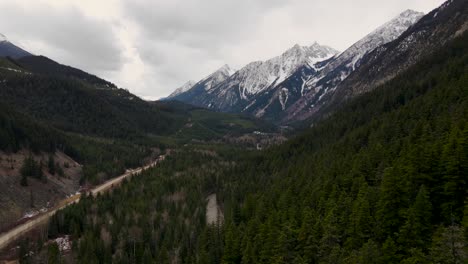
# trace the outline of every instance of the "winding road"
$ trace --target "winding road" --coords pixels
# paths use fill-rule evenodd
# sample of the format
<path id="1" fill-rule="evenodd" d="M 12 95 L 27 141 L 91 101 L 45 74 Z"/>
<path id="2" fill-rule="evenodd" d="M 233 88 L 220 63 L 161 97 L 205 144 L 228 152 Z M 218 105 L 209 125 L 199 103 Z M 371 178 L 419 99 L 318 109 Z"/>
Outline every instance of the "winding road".
<path id="1" fill-rule="evenodd" d="M 26 233 L 36 228 L 41 225 L 46 224 L 49 219 L 59 210 L 79 201 L 81 194 L 81 192 L 59 202 L 59 204 L 45 212 L 38 215 L 24 223 L 21 224 L 15 227 L 10 230 L 0 234 L 0 250 L 2 250 L 10 244 Z M 140 174 L 144 170 L 153 167 L 165 158 L 165 155 L 161 155 L 158 159 L 147 165 L 139 168 L 127 171 L 125 174 L 109 180 L 100 185 L 97 186 L 90 190 L 91 194 L 95 196 L 99 194 L 107 191 L 118 185 L 125 179 L 132 176 Z"/>

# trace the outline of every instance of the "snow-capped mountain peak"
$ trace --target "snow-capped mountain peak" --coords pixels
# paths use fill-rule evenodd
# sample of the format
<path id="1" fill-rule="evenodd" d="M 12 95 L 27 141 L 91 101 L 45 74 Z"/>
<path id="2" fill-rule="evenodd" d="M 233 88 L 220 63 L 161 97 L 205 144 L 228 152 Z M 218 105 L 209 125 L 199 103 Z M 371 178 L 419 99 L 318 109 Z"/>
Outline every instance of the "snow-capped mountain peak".
<path id="1" fill-rule="evenodd" d="M 190 80 L 184 84 L 183 85 L 172 92 L 167 98 L 171 98 L 176 96 L 187 91 L 192 88 L 195 84 L 195 82 L 191 80 Z"/>
<path id="2" fill-rule="evenodd" d="M 240 70 L 229 79 L 231 79 L 224 89 L 229 89 L 230 87 L 238 85 L 239 87 L 240 96 L 245 99 L 250 95 L 254 95 L 275 84 L 278 84 L 282 82 L 300 67 L 307 64 L 312 66 L 316 63 L 328 59 L 339 52 L 327 46 L 323 46 L 315 42 L 312 46 L 301 46 L 297 44 L 292 47 L 279 56 L 273 58 L 263 62 L 262 61 L 252 62 Z"/>
<path id="3" fill-rule="evenodd" d="M 232 68 L 227 64 L 224 65 L 219 69 L 215 72 L 220 72 L 224 74 L 225 75 L 230 76 L 236 72 L 236 70 Z"/>
<path id="4" fill-rule="evenodd" d="M 274 61 L 278 58 L 283 61 L 289 59 L 287 58 L 292 58 L 296 59 L 300 61 L 306 59 L 317 60 L 323 60 L 328 58 L 338 53 L 339 52 L 327 46 L 323 46 L 315 42 L 310 46 L 303 46 L 296 44 L 291 48 L 286 51 L 280 56 L 272 59 L 266 62 Z"/>
<path id="5" fill-rule="evenodd" d="M 328 95 L 334 92 L 339 87 L 340 83 L 347 79 L 349 75 L 361 66 L 365 57 L 376 49 L 383 46 L 388 43 L 395 40 L 413 25 L 417 23 L 425 14 L 411 10 L 405 10 L 394 18 L 376 29 L 357 42 L 340 54 L 335 57 L 317 74 L 313 74 L 306 78 L 302 82 L 303 97 L 292 106 L 288 114 L 290 119 L 295 116 L 301 111 L 306 112 L 320 104 L 329 99 Z"/>
<path id="6" fill-rule="evenodd" d="M 393 19 L 382 25 L 357 42 L 340 54 L 336 56 L 336 58 L 325 67 L 321 74 L 322 77 L 328 74 L 332 71 L 336 69 L 341 65 L 347 68 L 346 72 L 340 73 L 340 79 L 342 80 L 348 76 L 350 72 L 354 70 L 360 63 L 362 58 L 367 54 L 382 45 L 392 41 L 399 37 L 401 34 L 423 17 L 424 13 L 411 10 L 406 10 Z M 310 81 L 307 86 L 310 89 L 312 85 L 318 81 L 315 79 Z"/>
<path id="7" fill-rule="evenodd" d="M 384 24 L 369 34 L 369 36 L 375 35 L 379 35 L 383 38 L 390 39 L 392 40 L 399 36 L 411 26 L 417 22 L 421 18 L 424 16 L 424 13 L 408 9 L 401 13 L 396 17 L 388 22 Z"/>
<path id="8" fill-rule="evenodd" d="M 229 65 L 226 64 L 199 82 L 197 83 L 204 83 L 204 87 L 205 91 L 208 91 L 218 84 L 224 81 L 236 72 L 236 71 L 229 66 Z"/>
<path id="9" fill-rule="evenodd" d="M 235 73 L 235 70 L 230 67 L 229 65 L 225 64 L 214 72 L 209 75 L 201 80 L 197 82 L 190 81 L 180 88 L 176 89 L 168 98 L 172 98 L 178 100 L 182 100 L 186 97 L 192 97 L 201 93 L 205 94 L 210 93 L 212 88 L 229 78 L 233 74 Z"/>

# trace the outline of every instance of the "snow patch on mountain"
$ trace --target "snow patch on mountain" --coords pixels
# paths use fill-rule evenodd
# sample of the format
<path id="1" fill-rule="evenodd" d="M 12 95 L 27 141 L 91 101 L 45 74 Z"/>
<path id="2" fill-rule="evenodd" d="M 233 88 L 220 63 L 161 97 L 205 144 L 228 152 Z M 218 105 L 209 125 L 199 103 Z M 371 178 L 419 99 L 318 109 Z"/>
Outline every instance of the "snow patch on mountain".
<path id="1" fill-rule="evenodd" d="M 226 64 L 220 68 L 216 71 L 200 81 L 199 83 L 203 83 L 204 81 L 204 87 L 205 91 L 209 91 L 210 90 L 218 84 L 224 81 L 236 72 L 230 66 Z"/>
<path id="2" fill-rule="evenodd" d="M 339 55 L 338 54 L 337 59 L 330 63 L 326 68 L 327 69 L 335 68 L 338 65 L 346 61 L 350 61 L 348 65 L 346 65 L 355 69 L 357 63 L 368 53 L 380 46 L 396 39 L 405 31 L 419 20 L 424 14 L 424 13 L 411 10 L 406 10 L 390 21 L 384 24 L 354 44 L 349 48 Z"/>
<path id="3" fill-rule="evenodd" d="M 190 81 L 185 84 L 181 87 L 176 89 L 168 98 L 172 98 L 176 100 L 180 100 L 182 96 L 183 97 L 192 97 L 200 94 L 201 90 L 206 95 L 210 93 L 213 87 L 224 81 L 232 75 L 236 71 L 232 68 L 226 64 L 211 74 L 201 80 L 197 82 Z M 211 105 L 207 107 L 211 107 Z"/>
<path id="4" fill-rule="evenodd" d="M 359 66 L 361 61 L 364 56 L 379 47 L 398 38 L 401 34 L 418 21 L 424 14 L 424 13 L 411 10 L 406 10 L 396 17 L 378 28 L 354 44 L 348 49 L 336 56 L 321 72 L 319 76 L 322 78 L 340 68 L 342 72 L 336 73 L 336 81 L 342 81 L 348 77 L 350 73 L 354 71 Z M 306 89 L 312 89 L 317 82 L 315 79 L 313 84 L 310 80 L 306 85 Z"/>
<path id="5" fill-rule="evenodd" d="M 237 86 L 241 99 L 248 99 L 249 96 L 255 95 L 272 86 L 279 84 L 285 80 L 301 66 L 308 65 L 313 68 L 317 62 L 323 61 L 337 54 L 337 51 L 327 46 L 322 46 L 316 42 L 310 46 L 301 46 L 297 44 L 285 52 L 281 55 L 265 61 L 258 61 L 250 63 L 236 73 L 219 88 L 228 90 Z"/>
<path id="6" fill-rule="evenodd" d="M 180 87 L 174 90 L 167 98 L 171 98 L 183 93 L 187 91 L 192 88 L 195 84 L 195 82 L 191 80 L 187 82 Z"/>
<path id="7" fill-rule="evenodd" d="M 4 35 L 0 33 L 0 42 L 7 41 L 8 41 L 8 40 L 5 35 Z"/>
<path id="8" fill-rule="evenodd" d="M 283 115 L 279 112 L 286 111 L 287 118 L 292 117 L 304 110 L 309 111 L 309 106 L 322 105 L 320 101 L 329 100 L 329 94 L 336 90 L 339 84 L 361 65 L 364 57 L 377 48 L 396 39 L 406 30 L 421 18 L 424 14 L 411 10 L 407 10 L 375 30 L 346 50 L 340 53 L 332 48 L 315 43 L 309 46 L 295 45 L 280 55 L 265 61 L 255 61 L 248 64 L 236 72 L 230 71 L 227 65 L 199 82 L 190 90 L 176 98 L 195 105 L 207 107 L 221 111 L 244 112 L 260 117 L 273 118 Z"/>
<path id="9" fill-rule="evenodd" d="M 285 111 L 287 101 L 289 96 L 289 92 L 288 89 L 284 88 L 283 87 L 280 91 L 279 96 L 279 101 L 281 105 L 283 111 L 284 109 Z"/>

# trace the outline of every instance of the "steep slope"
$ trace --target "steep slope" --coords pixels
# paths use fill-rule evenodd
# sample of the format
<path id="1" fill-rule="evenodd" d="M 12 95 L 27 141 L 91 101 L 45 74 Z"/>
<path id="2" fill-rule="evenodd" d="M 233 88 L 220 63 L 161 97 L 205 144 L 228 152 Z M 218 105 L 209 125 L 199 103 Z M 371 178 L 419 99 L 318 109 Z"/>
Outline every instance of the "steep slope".
<path id="1" fill-rule="evenodd" d="M 195 107 L 186 106 L 170 101 L 162 103 L 155 103 L 145 101 L 126 90 L 112 86 L 106 81 L 80 70 L 58 64 L 44 57 L 35 57 L 32 61 L 40 61 L 28 69 L 35 70 L 35 67 L 51 65 L 48 69 L 29 71 L 21 64 L 9 58 L 0 58 L 0 103 L 36 120 L 47 124 L 62 131 L 71 132 L 93 137 L 100 137 L 133 141 L 144 141 L 149 137 L 176 137 L 178 132 L 191 122 L 194 111 L 199 110 Z M 217 114 L 215 122 L 203 124 L 203 129 L 198 129 L 197 133 L 216 132 L 217 137 L 229 130 L 229 122 L 223 120 L 237 120 L 231 123 L 248 123 L 253 125 L 246 129 L 242 125 L 230 127 L 233 133 L 239 132 L 261 130 L 262 125 L 251 118 L 221 114 Z M 224 67 L 199 84 L 209 88 L 209 83 L 215 83 L 227 77 L 229 67 Z"/>
<path id="2" fill-rule="evenodd" d="M 288 110 L 288 115 L 284 120 L 302 120 L 313 117 L 315 119 L 324 116 L 335 109 L 346 100 L 374 89 L 380 85 L 390 80 L 409 67 L 436 50 L 455 37 L 460 35 L 468 29 L 468 2 L 463 0 L 450 0 L 420 19 L 415 25 L 411 27 L 395 40 L 379 47 L 362 58 L 359 67 L 327 94 L 318 96 L 311 91 L 304 98 Z"/>
<path id="3" fill-rule="evenodd" d="M 302 111 L 313 109 L 318 103 L 327 98 L 327 94 L 334 91 L 337 85 L 345 79 L 355 70 L 359 67 L 364 57 L 378 47 L 396 39 L 423 16 L 423 13 L 410 10 L 406 10 L 396 17 L 378 28 L 340 54 L 330 48 L 321 46 L 316 43 L 310 47 L 295 46 L 280 56 L 264 62 L 253 62 L 243 68 L 210 92 L 196 96 L 190 95 L 184 98 L 186 102 L 223 111 L 246 113 L 261 118 L 276 122 L 288 122 L 295 119 Z"/>
<path id="4" fill-rule="evenodd" d="M 346 80 L 341 86 L 340 92 L 336 96 L 341 96 L 342 94 L 347 98 L 369 91 L 393 78 L 424 57 L 438 49 L 454 38 L 461 35 L 468 30 L 468 2 L 464 0 L 449 0 L 440 7 L 434 10 L 427 15 L 395 41 L 380 47 L 366 57 L 361 68 Z"/>
<path id="5" fill-rule="evenodd" d="M 157 134 L 157 135 L 170 133 L 182 125 L 188 116 L 174 116 L 172 113 L 150 104 L 125 90 L 115 88 L 109 89 L 108 82 L 79 70 L 70 67 L 66 67 L 41 57 L 39 62 L 48 61 L 53 67 L 36 71 L 36 67 L 48 64 L 35 64 L 27 69 L 19 62 L 2 58 L 0 65 L 11 65 L 7 67 L 0 67 L 0 103 L 42 122 L 46 123 L 61 130 L 95 136 L 130 139 L 138 137 L 146 133 Z M 103 86 L 107 89 L 95 89 Z"/>
<path id="6" fill-rule="evenodd" d="M 285 114 L 288 119 L 294 119 L 298 112 L 303 111 L 304 108 L 308 109 L 312 109 L 318 104 L 324 102 L 320 99 L 325 99 L 327 93 L 334 91 L 338 85 L 360 66 L 363 58 L 368 54 L 380 46 L 396 39 L 405 31 L 419 20 L 425 14 L 411 10 L 406 10 L 396 17 L 378 28 L 354 44 L 327 64 L 325 68 L 319 73 L 315 75 L 302 77 L 304 81 L 300 82 L 304 97 L 301 98 L 290 107 Z M 289 88 L 290 84 L 286 83 L 281 85 Z"/>
<path id="7" fill-rule="evenodd" d="M 315 67 L 315 63 L 322 61 L 336 54 L 338 51 L 326 46 L 322 46 L 315 42 L 311 47 L 304 47 L 297 45 L 288 50 L 280 56 L 276 57 L 265 62 L 252 62 L 242 69 L 225 84 L 217 89 L 222 90 L 229 90 L 238 85 L 239 92 L 242 99 L 246 99 L 251 96 L 257 94 L 267 88 L 275 84 L 281 83 L 297 69 L 301 66 L 308 65 L 313 68 Z"/>
<path id="8" fill-rule="evenodd" d="M 226 180 L 232 176 L 222 193 L 226 200 L 217 202 L 230 206 L 225 212 L 225 229 L 223 259 L 247 259 L 253 263 L 272 263 L 278 259 L 286 263 L 466 263 L 468 258 L 466 230 L 467 226 L 466 204 L 468 141 L 468 40 L 466 32 L 463 37 L 452 42 L 434 55 L 422 60 L 401 75 L 379 88 L 352 101 L 323 122 L 319 122 L 303 135 L 257 158 L 250 158 L 235 171 L 222 177 Z M 206 243 L 207 250 L 214 245 Z"/>
<path id="9" fill-rule="evenodd" d="M 15 58 L 15 59 L 31 55 L 30 53 L 19 47 L 10 42 L 3 34 L 0 34 L 0 57 L 8 57 Z"/>
<path id="10" fill-rule="evenodd" d="M 202 102 L 203 102 L 203 98 L 207 97 L 209 92 L 215 87 L 229 78 L 235 71 L 228 65 L 224 65 L 213 73 L 201 80 L 195 84 L 190 89 L 183 93 L 179 94 L 171 99 L 180 101 L 200 106 L 204 106 Z M 209 107 L 208 105 L 204 107 Z"/>
<path id="11" fill-rule="evenodd" d="M 245 105 L 254 101 L 257 95 L 268 90 L 283 81 L 299 68 L 307 65 L 315 71 L 319 69 L 316 66 L 317 62 L 326 60 L 339 52 L 329 47 L 315 43 L 310 46 L 302 46 L 296 45 L 285 52 L 281 55 L 266 61 L 258 61 L 250 63 L 219 84 L 204 92 L 201 90 L 196 93 L 189 91 L 183 98 L 185 102 L 222 111 L 233 112 L 241 112 Z M 192 90 L 197 89 L 196 85 Z"/>
<path id="12" fill-rule="evenodd" d="M 166 100 L 176 96 L 189 90 L 195 85 L 195 82 L 191 80 L 190 80 L 184 84 L 180 87 L 176 89 L 176 90 L 167 97 L 164 99 Z"/>
<path id="13" fill-rule="evenodd" d="M 60 77 L 75 78 L 97 86 L 101 88 L 118 88 L 112 83 L 107 81 L 100 78 L 96 76 L 70 66 L 63 65 L 52 60 L 44 56 L 26 56 L 20 58 L 16 60 L 21 66 L 31 72 L 40 74 L 53 76 Z"/>
<path id="14" fill-rule="evenodd" d="M 276 122 L 286 109 L 291 105 L 302 97 L 306 91 L 304 83 L 312 76 L 319 74 L 319 71 L 315 70 L 318 68 L 313 68 L 308 65 L 302 66 L 284 81 L 280 84 L 270 89 L 264 91 L 255 96 L 252 102 L 244 103 L 241 112 L 253 115 L 257 117 L 271 120 Z M 332 59 L 317 63 L 316 65 L 320 70 L 320 65 L 325 65 L 333 59 Z"/>

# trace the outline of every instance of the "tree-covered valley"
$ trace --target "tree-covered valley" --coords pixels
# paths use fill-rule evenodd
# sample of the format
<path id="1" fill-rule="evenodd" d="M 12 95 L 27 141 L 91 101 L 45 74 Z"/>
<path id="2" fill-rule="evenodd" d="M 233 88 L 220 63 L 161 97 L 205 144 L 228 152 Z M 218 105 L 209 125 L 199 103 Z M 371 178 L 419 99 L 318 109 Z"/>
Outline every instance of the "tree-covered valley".
<path id="1" fill-rule="evenodd" d="M 313 95 L 318 105 L 309 104 L 307 95 L 296 94 L 304 103 L 296 113 L 305 114 L 290 122 L 235 112 L 219 112 L 173 100 L 147 101 L 99 77 L 41 56 L 0 57 L 0 219 L 0 263 L 165 263 L 169 264 L 342 263 L 376 264 L 399 263 L 468 264 L 468 25 L 468 5 L 463 0 L 454 0 L 446 3 L 403 31 L 402 35 L 365 54 L 353 67 L 338 68 L 321 80 L 329 87 Z M 312 70 L 303 70 L 285 81 L 287 85 L 296 86 L 305 74 L 319 74 L 320 66 Z M 227 76 L 223 73 L 196 83 L 194 93 Z M 275 109 L 285 116 L 285 92 L 284 88 Z M 11 237 L 11 232 L 28 225 L 32 227 Z M 320 62 L 326 65 L 341 55 Z M 343 79 L 336 77 L 351 69 Z M 271 95 L 266 91 L 261 98 Z"/>
<path id="2" fill-rule="evenodd" d="M 55 261 L 64 260 L 91 263 L 465 263 L 467 259 L 467 228 L 468 214 L 466 187 L 468 149 L 467 100 L 468 75 L 467 34 L 437 53 L 425 59 L 397 78 L 379 89 L 345 105 L 335 114 L 282 145 L 263 151 L 246 151 L 229 147 L 178 148 L 159 166 L 133 178 L 111 193 L 96 198 L 88 197 L 56 214 L 48 225 L 48 239 L 68 234 L 74 242 L 70 255 L 61 256 L 48 245 L 42 251 Z M 208 224 L 205 215 L 206 197 L 214 192 L 225 215 L 215 223 Z"/>

